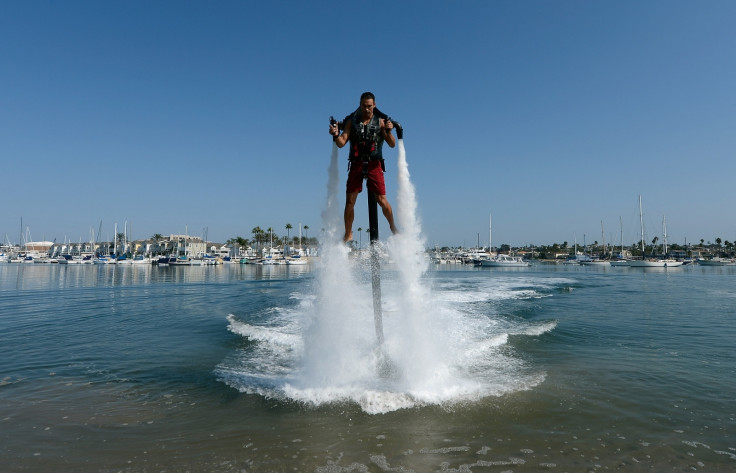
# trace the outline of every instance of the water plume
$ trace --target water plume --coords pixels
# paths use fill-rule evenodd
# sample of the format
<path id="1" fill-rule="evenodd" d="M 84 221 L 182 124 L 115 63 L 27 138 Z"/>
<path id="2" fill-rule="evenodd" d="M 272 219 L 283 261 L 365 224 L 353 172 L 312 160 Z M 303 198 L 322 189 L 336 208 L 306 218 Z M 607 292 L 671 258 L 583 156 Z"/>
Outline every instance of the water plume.
<path id="1" fill-rule="evenodd" d="M 523 323 L 499 321 L 494 313 L 470 308 L 463 301 L 529 297 L 519 293 L 518 283 L 509 288 L 490 287 L 466 297 L 466 290 L 449 286 L 433 291 L 425 277 L 428 266 L 415 189 L 411 181 L 404 143 L 401 138 L 398 142 L 396 216 L 399 233 L 386 239 L 381 248 L 391 262 L 381 264 L 384 341 L 379 344 L 375 330 L 369 258 L 352 255 L 342 240 L 343 215 L 340 196 L 344 191 L 338 170 L 338 149 L 333 145 L 328 172 L 327 194 L 322 219 L 320 261 L 315 271 L 315 289 L 279 326 L 257 327 L 230 317 L 230 330 L 269 348 L 263 349 L 252 348 L 233 366 L 224 366 L 219 370 L 223 380 L 243 391 L 315 405 L 355 401 L 365 412 L 374 414 L 423 405 L 465 402 L 530 387 L 542 381 L 545 375 L 531 372 L 523 362 L 502 349 L 510 335 L 535 336 L 553 329 L 554 325 L 535 328 Z"/>

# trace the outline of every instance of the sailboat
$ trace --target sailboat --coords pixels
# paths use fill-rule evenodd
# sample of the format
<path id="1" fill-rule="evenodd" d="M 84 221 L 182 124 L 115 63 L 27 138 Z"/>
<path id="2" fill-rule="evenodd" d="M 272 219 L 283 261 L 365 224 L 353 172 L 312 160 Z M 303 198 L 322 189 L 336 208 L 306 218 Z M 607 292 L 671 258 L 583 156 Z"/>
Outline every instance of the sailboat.
<path id="1" fill-rule="evenodd" d="M 493 257 L 492 253 L 489 258 L 480 260 L 480 267 L 525 267 L 530 266 L 529 262 L 525 261 L 519 256 L 514 256 L 502 254 L 497 254 Z M 492 215 L 489 215 L 489 253 L 491 253 L 492 247 L 491 221 Z"/>
<path id="2" fill-rule="evenodd" d="M 573 255 L 571 255 L 563 261 L 563 264 L 570 265 L 579 265 L 583 263 L 591 260 L 589 256 L 586 253 L 587 245 L 584 243 L 584 251 L 582 254 L 578 254 L 577 247 L 577 240 L 575 232 L 574 234 L 574 250 Z M 584 237 L 584 241 L 585 243 L 585 235 Z"/>
<path id="3" fill-rule="evenodd" d="M 640 224 L 641 228 L 641 240 L 642 260 L 628 260 L 625 266 L 632 267 L 675 267 L 680 266 L 684 263 L 670 258 L 663 259 L 647 258 L 645 254 L 644 233 L 643 216 L 641 196 L 639 195 Z M 666 247 L 666 223 L 664 228 L 665 240 L 665 249 Z"/>
<path id="4" fill-rule="evenodd" d="M 606 266 L 610 265 L 610 261 L 606 259 L 603 259 L 595 257 L 585 261 L 581 261 L 581 265 L 585 265 Z M 603 221 L 601 221 L 601 226 L 602 242 L 603 250 L 602 254 L 605 256 L 606 249 L 604 231 Z"/>
<path id="5" fill-rule="evenodd" d="M 292 253 L 289 258 L 286 259 L 286 264 L 291 265 L 304 265 L 308 264 L 308 260 L 303 256 L 302 245 L 302 226 L 300 222 L 299 227 L 299 247 L 296 254 Z"/>
<path id="6" fill-rule="evenodd" d="M 620 216 L 620 240 L 621 246 L 620 253 L 618 259 L 613 260 L 609 261 L 611 266 L 628 266 L 628 260 L 624 256 L 623 233 L 622 219 Z"/>

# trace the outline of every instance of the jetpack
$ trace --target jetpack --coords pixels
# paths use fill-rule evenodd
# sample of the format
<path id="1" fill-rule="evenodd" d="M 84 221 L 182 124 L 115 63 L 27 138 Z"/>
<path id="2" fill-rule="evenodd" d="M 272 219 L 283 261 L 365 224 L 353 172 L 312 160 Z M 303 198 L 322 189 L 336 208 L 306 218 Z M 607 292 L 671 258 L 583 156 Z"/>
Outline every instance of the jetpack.
<path id="1" fill-rule="evenodd" d="M 392 122 L 396 130 L 398 139 L 403 139 L 403 129 L 399 122 L 395 121 L 389 116 L 382 112 L 378 108 L 374 108 L 374 114 L 383 120 L 387 120 Z M 332 115 L 330 118 L 330 125 L 338 125 L 338 130 L 341 131 L 344 129 L 344 123 L 351 119 L 354 114 L 359 112 L 359 109 L 354 112 L 348 115 L 341 121 L 336 121 Z"/>
<path id="2" fill-rule="evenodd" d="M 378 243 L 379 239 L 378 212 L 378 204 L 374 193 L 368 190 L 368 203 L 370 246 L 371 274 L 375 328 L 378 345 L 382 345 L 384 340 L 382 317 L 381 281 L 380 278 L 380 263 Z M 403 140 L 403 128 L 399 122 L 395 121 L 385 114 L 381 112 L 378 108 L 374 108 L 374 112 L 380 119 L 391 121 L 396 131 L 398 139 Z M 359 113 L 359 110 L 357 110 L 340 121 L 336 121 L 331 115 L 330 120 L 331 125 L 337 125 L 340 132 L 344 129 L 344 124 L 350 120 L 355 113 Z"/>

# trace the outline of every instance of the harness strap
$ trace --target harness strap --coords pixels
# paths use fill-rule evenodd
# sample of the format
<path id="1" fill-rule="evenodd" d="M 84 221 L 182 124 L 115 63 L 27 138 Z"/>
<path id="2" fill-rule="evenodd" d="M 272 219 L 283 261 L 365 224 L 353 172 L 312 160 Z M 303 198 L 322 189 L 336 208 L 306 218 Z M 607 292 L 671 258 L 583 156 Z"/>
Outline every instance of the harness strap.
<path id="1" fill-rule="evenodd" d="M 372 161 L 380 160 L 381 168 L 384 173 L 386 172 L 385 163 L 385 158 L 373 158 L 365 157 L 363 158 L 349 158 L 349 170 L 354 165 L 358 163 L 362 163 L 362 169 L 363 177 L 366 178 L 368 173 L 368 164 Z"/>

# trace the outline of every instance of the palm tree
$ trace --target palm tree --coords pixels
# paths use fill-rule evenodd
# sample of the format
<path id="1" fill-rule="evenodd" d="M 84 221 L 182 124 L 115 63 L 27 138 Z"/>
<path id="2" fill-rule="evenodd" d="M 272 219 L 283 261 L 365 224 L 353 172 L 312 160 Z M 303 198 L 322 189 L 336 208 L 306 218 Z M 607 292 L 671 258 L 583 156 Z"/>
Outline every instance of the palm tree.
<path id="1" fill-rule="evenodd" d="M 118 252 L 125 249 L 119 247 L 122 247 L 125 241 L 125 233 L 117 233 L 116 236 L 116 244 L 119 248 L 117 250 Z"/>
<path id="2" fill-rule="evenodd" d="M 361 228 L 363 227 L 358 227 L 357 230 L 360 236 L 360 244 L 359 248 L 362 249 L 362 233 L 361 233 L 363 229 Z"/>
<path id="3" fill-rule="evenodd" d="M 159 241 L 163 239 L 163 237 L 160 233 L 156 233 L 150 237 L 150 241 L 151 239 L 155 244 L 155 251 L 160 251 L 159 246 Z"/>
<path id="4" fill-rule="evenodd" d="M 291 224 L 289 223 L 288 222 L 285 226 L 285 228 L 287 231 L 287 240 L 288 240 L 290 233 L 290 229 L 292 229 L 293 228 Z"/>
<path id="5" fill-rule="evenodd" d="M 257 245 L 262 242 L 262 236 L 264 232 L 263 231 L 258 225 L 251 230 L 251 232 Z"/>
<path id="6" fill-rule="evenodd" d="M 309 227 L 308 225 L 303 225 L 302 227 L 305 233 L 304 238 L 304 246 L 307 247 L 309 246 L 309 242 L 307 234 L 307 229 L 308 231 Z"/>

